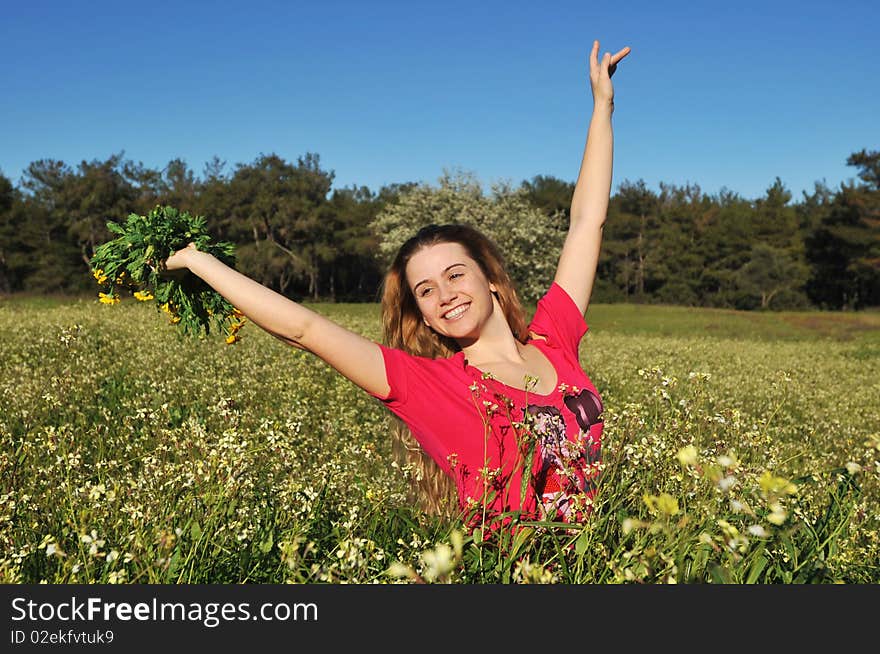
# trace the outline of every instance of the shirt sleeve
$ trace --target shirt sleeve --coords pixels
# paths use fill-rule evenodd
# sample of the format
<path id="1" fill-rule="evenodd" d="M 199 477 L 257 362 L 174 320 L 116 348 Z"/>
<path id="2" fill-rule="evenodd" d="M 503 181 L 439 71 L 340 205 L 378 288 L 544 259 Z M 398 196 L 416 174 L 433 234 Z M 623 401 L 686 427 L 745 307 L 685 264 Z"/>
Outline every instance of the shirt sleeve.
<path id="1" fill-rule="evenodd" d="M 387 381 L 390 387 L 389 395 L 383 397 L 374 393 L 369 393 L 389 406 L 395 404 L 404 404 L 407 399 L 409 382 L 408 381 L 410 368 L 417 372 L 419 367 L 409 360 L 414 358 L 403 351 L 379 344 L 384 360 Z"/>
<path id="2" fill-rule="evenodd" d="M 547 292 L 538 302 L 535 314 L 529 326 L 529 331 L 546 338 L 548 345 L 562 349 L 573 356 L 577 360 L 580 341 L 589 329 L 582 314 L 576 304 L 564 289 L 554 281 Z"/>
<path id="3" fill-rule="evenodd" d="M 450 472 L 446 456 L 458 446 L 457 438 L 473 433 L 473 424 L 476 414 L 464 371 L 456 372 L 454 363 L 449 360 L 413 356 L 401 350 L 380 345 L 385 363 L 387 380 L 390 387 L 388 395 L 384 397 L 371 393 L 396 415 L 405 422 L 416 439 L 424 449 L 445 471 Z"/>

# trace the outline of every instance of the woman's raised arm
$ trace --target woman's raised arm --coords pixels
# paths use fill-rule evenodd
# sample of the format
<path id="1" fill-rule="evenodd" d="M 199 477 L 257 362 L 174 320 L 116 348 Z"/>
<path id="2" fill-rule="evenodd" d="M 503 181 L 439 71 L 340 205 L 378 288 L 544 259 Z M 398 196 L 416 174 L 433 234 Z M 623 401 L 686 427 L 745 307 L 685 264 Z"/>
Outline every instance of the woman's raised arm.
<path id="1" fill-rule="evenodd" d="M 599 42 L 595 40 L 590 55 L 590 79 L 594 105 L 581 166 L 572 199 L 569 230 L 563 247 L 556 273 L 555 280 L 573 299 L 582 313 L 586 312 L 594 283 L 599 257 L 603 226 L 606 218 L 611 188 L 613 149 L 613 135 L 611 121 L 613 110 L 613 89 L 610 78 L 614 73 L 618 62 L 630 53 L 630 47 L 625 47 L 613 55 L 606 53 L 600 62 L 598 58 Z"/>
<path id="2" fill-rule="evenodd" d="M 200 251 L 191 245 L 174 253 L 165 261 L 165 268 L 169 271 L 187 269 L 202 279 L 254 323 L 275 337 L 292 346 L 312 352 L 364 390 L 384 398 L 391 391 L 387 381 L 384 359 L 377 343 L 347 329 L 268 288 L 228 266 L 209 254 Z"/>

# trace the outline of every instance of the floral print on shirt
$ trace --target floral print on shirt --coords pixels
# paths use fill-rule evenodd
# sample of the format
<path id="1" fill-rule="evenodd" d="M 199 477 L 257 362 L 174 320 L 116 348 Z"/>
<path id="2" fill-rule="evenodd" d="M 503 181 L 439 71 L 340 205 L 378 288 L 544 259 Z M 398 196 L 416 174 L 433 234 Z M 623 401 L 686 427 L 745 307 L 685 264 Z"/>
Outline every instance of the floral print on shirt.
<path id="1" fill-rule="evenodd" d="M 561 517 L 567 521 L 583 508 L 583 499 L 592 497 L 595 491 L 602 444 L 593 438 L 591 427 L 602 422 L 602 405 L 598 396 L 587 389 L 575 390 L 564 395 L 564 406 L 572 413 L 580 429 L 574 440 L 567 438 L 565 418 L 558 407 L 529 404 L 524 411 L 524 422 L 528 423 L 540 446 L 541 461 L 534 479 L 534 488 L 541 498 L 546 513 L 549 518 Z"/>

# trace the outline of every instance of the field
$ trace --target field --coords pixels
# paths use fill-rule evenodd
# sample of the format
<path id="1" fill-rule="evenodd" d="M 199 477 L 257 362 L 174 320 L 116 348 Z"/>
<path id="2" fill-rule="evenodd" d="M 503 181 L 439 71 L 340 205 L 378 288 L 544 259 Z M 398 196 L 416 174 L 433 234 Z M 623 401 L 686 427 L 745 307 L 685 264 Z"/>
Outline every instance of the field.
<path id="1" fill-rule="evenodd" d="M 386 409 L 311 355 L 288 347 L 248 324 L 240 343 L 227 347 L 219 335 L 203 340 L 185 339 L 151 306 L 128 301 L 109 307 L 92 300 L 14 298 L 0 301 L 0 546 L 0 582 L 11 583 L 508 583 L 880 583 L 880 314 L 743 312 L 625 305 L 592 305 L 580 358 L 605 401 L 604 474 L 593 515 L 584 525 L 533 524 L 489 535 L 465 530 L 456 521 L 423 515 L 405 501 L 408 471 L 392 463 Z M 378 306 L 317 304 L 313 308 L 370 337 L 379 338 Z"/>

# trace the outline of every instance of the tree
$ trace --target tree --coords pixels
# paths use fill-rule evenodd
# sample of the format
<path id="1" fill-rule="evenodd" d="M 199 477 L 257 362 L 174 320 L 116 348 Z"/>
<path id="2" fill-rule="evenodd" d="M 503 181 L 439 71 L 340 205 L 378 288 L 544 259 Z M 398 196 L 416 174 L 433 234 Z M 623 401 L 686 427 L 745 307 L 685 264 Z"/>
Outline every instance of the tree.
<path id="1" fill-rule="evenodd" d="M 22 185 L 26 191 L 21 209 L 12 213 L 12 225 L 19 233 L 21 246 L 16 250 L 21 257 L 19 269 L 22 278 L 22 289 L 39 292 L 59 292 L 83 289 L 88 285 L 88 268 L 83 259 L 86 255 L 86 243 L 78 240 L 77 227 L 85 227 L 84 223 L 76 224 L 70 215 L 72 205 L 79 205 L 79 183 L 73 170 L 62 161 L 46 159 L 30 163 L 23 176 Z"/>
<path id="2" fill-rule="evenodd" d="M 865 184 L 868 190 L 876 191 L 880 190 L 880 151 L 869 151 L 862 149 L 861 151 L 851 154 L 846 161 L 847 165 L 854 166 L 859 169 L 858 176 Z"/>
<path id="3" fill-rule="evenodd" d="M 802 240 L 806 243 L 806 238 L 819 227 L 828 214 L 835 194 L 823 181 L 814 183 L 814 189 L 813 193 L 802 192 L 803 200 L 795 208 L 798 216 L 799 228 Z"/>
<path id="4" fill-rule="evenodd" d="M 87 270 L 96 246 L 111 237 L 105 225 L 110 220 L 121 220 L 131 212 L 131 208 L 136 198 L 136 190 L 124 174 L 123 153 L 110 156 L 106 161 L 94 160 L 90 162 L 81 162 L 74 180 L 75 186 L 69 189 L 66 206 L 68 230 L 80 248 L 83 261 Z"/>
<path id="5" fill-rule="evenodd" d="M 321 169 L 319 155 L 308 153 L 294 165 L 275 154 L 262 155 L 251 165 L 239 164 L 224 193 L 228 209 L 220 224 L 223 231 L 234 241 L 251 243 L 240 248 L 240 259 L 243 271 L 284 293 L 292 282 L 302 279 L 307 280 L 307 294 L 316 300 L 319 295 L 321 265 L 336 256 L 336 248 L 333 221 L 328 221 L 324 211 L 334 174 Z"/>
<path id="6" fill-rule="evenodd" d="M 752 246 L 749 261 L 735 273 L 738 287 L 747 294 L 759 297 L 760 309 L 767 309 L 779 294 L 787 291 L 793 294 L 800 294 L 809 276 L 809 268 L 800 260 L 787 251 L 772 247 L 764 243 L 757 243 Z"/>
<path id="7" fill-rule="evenodd" d="M 341 298 L 376 301 L 383 273 L 375 257 L 379 241 L 377 235 L 370 229 L 370 225 L 385 204 L 378 194 L 374 195 L 366 186 L 335 189 L 327 206 L 327 212 L 333 214 L 331 219 L 337 226 L 336 240 L 339 250 L 337 256 L 329 263 L 326 277 L 329 281 L 329 292 L 331 300 Z"/>
<path id="8" fill-rule="evenodd" d="M 138 197 L 138 191 L 127 177 L 123 153 L 110 156 L 106 161 L 81 161 L 76 172 L 61 161 L 41 160 L 33 163 L 27 168 L 22 184 L 31 194 L 32 201 L 47 213 L 51 225 L 50 240 L 64 240 L 78 248 L 82 264 L 78 275 L 86 275 L 95 247 L 108 239 L 110 235 L 106 227 L 107 220 L 121 220 L 130 213 Z M 67 238 L 60 235 L 61 230 L 66 231 Z"/>
<path id="9" fill-rule="evenodd" d="M 713 230 L 718 223 L 724 203 L 732 203 L 732 197 L 723 190 L 718 198 L 705 195 L 699 185 L 689 184 L 681 186 L 661 182 L 657 202 L 656 232 L 652 237 L 653 245 L 646 277 L 646 290 L 656 302 L 694 306 L 714 303 L 718 285 L 724 285 L 708 265 L 708 252 L 715 243 L 712 238 Z"/>
<path id="10" fill-rule="evenodd" d="M 735 194 L 724 192 L 715 197 L 704 197 L 698 209 L 694 208 L 697 215 L 695 219 L 696 231 L 694 246 L 699 255 L 701 268 L 696 275 L 698 282 L 697 290 L 702 305 L 746 308 L 752 301 L 743 294 L 736 281 L 736 272 L 750 260 L 750 249 L 756 238 L 755 210 L 752 203 Z"/>
<path id="11" fill-rule="evenodd" d="M 128 213 L 146 214 L 159 204 L 164 193 L 164 185 L 161 171 L 145 167 L 141 162 L 135 163 L 127 160 L 123 165 L 123 174 L 134 189 L 132 206 L 129 207 Z"/>
<path id="12" fill-rule="evenodd" d="M 573 182 L 564 181 L 552 176 L 537 175 L 529 181 L 523 181 L 520 187 L 529 201 L 554 221 L 560 230 L 567 231 L 570 220 L 570 208 L 575 186 Z"/>
<path id="13" fill-rule="evenodd" d="M 856 309 L 880 304 L 880 180 L 877 173 L 880 166 L 880 152 L 867 152 L 863 150 L 850 156 L 846 162 L 859 168 L 859 177 L 864 183 L 843 183 L 817 227 L 807 239 L 807 257 L 814 269 L 808 287 L 811 299 L 820 305 L 832 308 Z"/>
<path id="14" fill-rule="evenodd" d="M 625 288 L 628 296 L 630 288 L 630 270 L 632 289 L 638 301 L 645 300 L 646 282 L 649 266 L 653 264 L 655 239 L 658 222 L 658 196 L 647 188 L 643 179 L 634 183 L 627 181 L 621 183 L 614 198 L 614 206 L 617 211 L 614 222 L 620 225 L 623 238 L 625 265 Z M 612 228 L 612 233 L 618 233 Z"/>
<path id="15" fill-rule="evenodd" d="M 199 188 L 193 172 L 183 159 L 175 158 L 170 161 L 162 172 L 163 187 L 160 202 L 165 205 L 170 205 L 182 211 L 194 212 L 196 199 Z"/>
<path id="16" fill-rule="evenodd" d="M 209 228 L 218 235 L 218 240 L 228 240 L 238 242 L 233 236 L 233 232 L 244 234 L 244 239 L 249 239 L 249 233 L 247 229 L 241 230 L 232 222 L 229 195 L 230 176 L 226 171 L 226 162 L 215 155 L 204 166 L 202 176 L 197 187 L 198 192 L 195 203 L 195 213 L 205 217 Z"/>
<path id="17" fill-rule="evenodd" d="M 790 202 L 793 196 L 785 187 L 780 178 L 776 177 L 774 182 L 766 191 L 765 196 L 755 202 L 755 211 L 753 215 L 754 235 L 755 239 L 774 248 L 786 250 L 798 255 L 802 254 L 804 247 L 800 236 L 797 212 Z"/>
<path id="18" fill-rule="evenodd" d="M 16 271 L 12 269 L 13 259 L 24 244 L 18 242 L 19 234 L 12 219 L 12 211 L 17 199 L 17 192 L 10 180 L 0 173 L 0 292 L 9 293 L 18 283 Z"/>
<path id="19" fill-rule="evenodd" d="M 505 184 L 495 184 L 489 196 L 485 196 L 481 186 L 474 175 L 467 173 L 446 173 L 438 181 L 438 187 L 421 184 L 401 194 L 397 202 L 387 205 L 370 225 L 379 238 L 379 259 L 383 268 L 388 266 L 399 247 L 422 227 L 431 224 L 467 224 L 481 231 L 495 242 L 504 257 L 509 274 L 516 284 L 521 298 L 526 302 L 535 302 L 546 290 L 552 281 L 565 234 L 556 229 L 551 218 L 533 206 L 522 189 L 516 190 Z"/>

